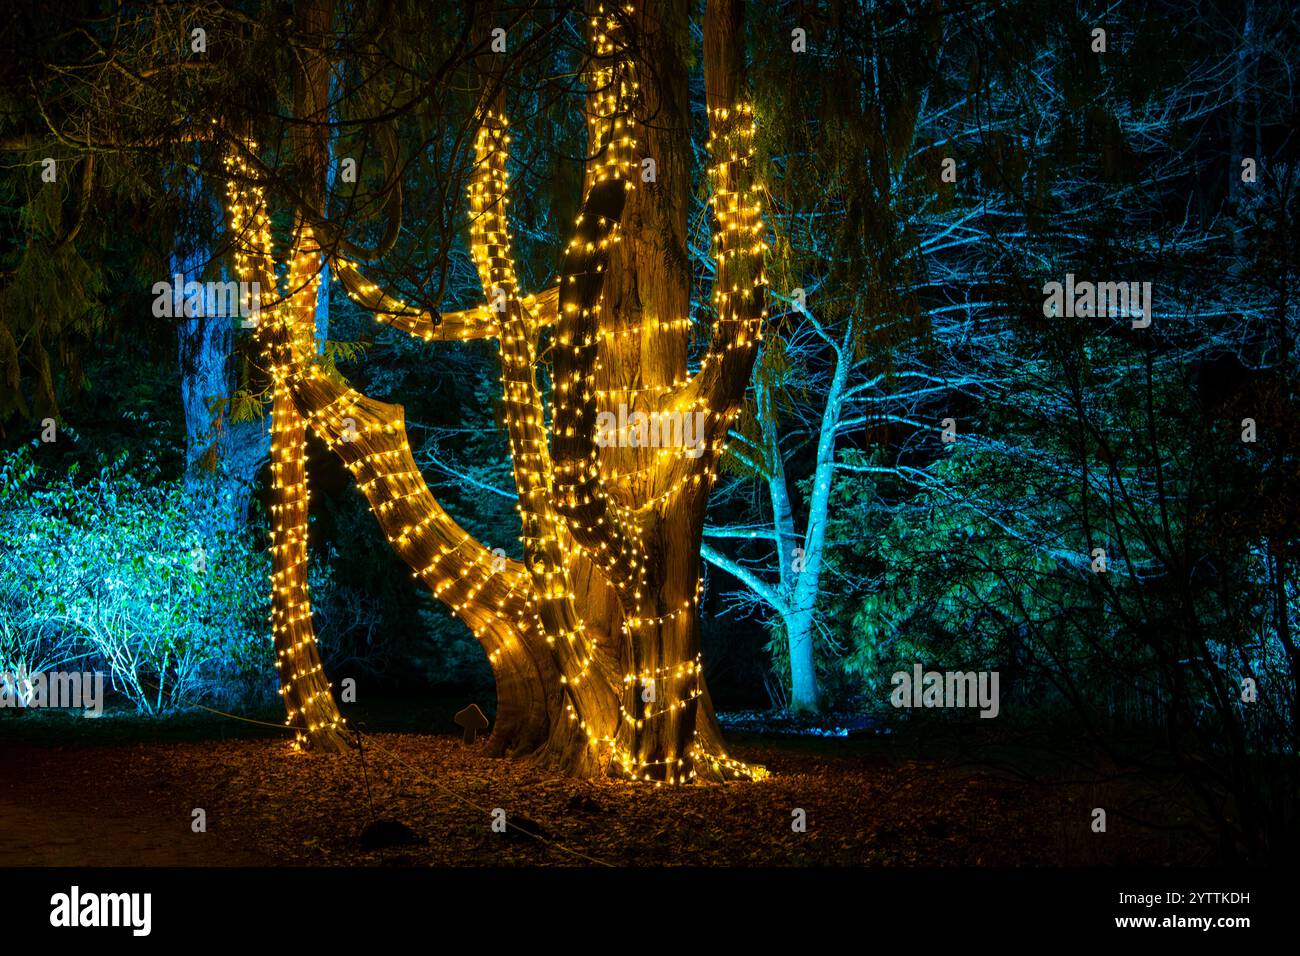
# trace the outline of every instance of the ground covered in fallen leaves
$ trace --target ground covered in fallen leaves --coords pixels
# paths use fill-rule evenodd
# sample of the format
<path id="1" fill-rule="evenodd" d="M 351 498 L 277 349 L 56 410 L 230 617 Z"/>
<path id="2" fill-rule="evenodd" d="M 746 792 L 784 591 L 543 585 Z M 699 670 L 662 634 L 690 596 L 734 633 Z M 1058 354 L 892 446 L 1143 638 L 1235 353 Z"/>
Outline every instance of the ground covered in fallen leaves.
<path id="1" fill-rule="evenodd" d="M 1035 767 L 958 753 L 920 754 L 899 738 L 830 741 L 731 735 L 731 755 L 767 766 L 772 775 L 762 782 L 673 788 L 564 778 L 512 760 L 495 759 L 451 736 L 375 732 L 361 754 L 301 755 L 273 736 L 194 740 L 119 740 L 63 745 L 20 739 L 1 743 L 5 772 L 0 779 L 0 865 L 598 865 L 1053 865 L 1206 863 L 1200 844 L 1188 837 L 1162 784 L 1120 772 L 1080 774 L 1067 764 Z M 413 842 L 375 845 L 361 835 L 375 819 L 399 821 Z M 1092 832 L 1092 808 L 1110 807 L 1106 833 Z M 505 810 L 506 833 L 493 832 L 493 810 Z M 794 831 L 795 809 L 804 811 L 807 832 Z M 195 810 L 202 810 L 207 832 L 195 832 Z"/>

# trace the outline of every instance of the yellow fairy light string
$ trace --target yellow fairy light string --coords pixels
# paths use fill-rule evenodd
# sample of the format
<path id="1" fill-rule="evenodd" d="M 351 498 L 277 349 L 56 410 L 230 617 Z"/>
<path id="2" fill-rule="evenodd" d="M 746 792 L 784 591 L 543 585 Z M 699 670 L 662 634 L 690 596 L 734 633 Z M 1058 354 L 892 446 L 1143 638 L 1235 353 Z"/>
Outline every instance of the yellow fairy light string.
<path id="1" fill-rule="evenodd" d="M 272 501 L 270 505 L 272 573 L 271 630 L 275 642 L 281 694 L 286 708 L 286 724 L 295 729 L 295 745 L 341 744 L 324 736 L 326 731 L 339 731 L 344 723 L 325 679 L 313 630 L 307 580 L 307 529 L 310 498 L 305 467 L 305 426 L 287 390 L 286 374 L 314 350 L 314 316 L 319 287 L 319 255 L 310 228 L 301 227 L 290 260 L 285 294 L 276 292 L 270 220 L 265 211 L 265 196 L 244 156 L 234 151 L 226 155 L 228 213 L 235 244 L 235 267 L 240 280 L 258 283 L 259 300 L 256 304 L 261 320 L 258 333 L 265 335 L 264 352 L 272 381 L 271 456 Z M 257 144 L 244 142 L 243 149 L 252 156 Z"/>

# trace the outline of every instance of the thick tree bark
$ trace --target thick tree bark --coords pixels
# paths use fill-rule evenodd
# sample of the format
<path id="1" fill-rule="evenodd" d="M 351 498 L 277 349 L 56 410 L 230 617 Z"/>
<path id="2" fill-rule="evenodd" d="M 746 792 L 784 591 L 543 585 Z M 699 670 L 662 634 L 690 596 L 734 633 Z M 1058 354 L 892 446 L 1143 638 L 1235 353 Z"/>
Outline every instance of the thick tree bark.
<path id="1" fill-rule="evenodd" d="M 683 0 L 636 4 L 631 25 L 638 47 L 642 99 L 631 127 L 641 155 L 654 160 L 655 180 L 635 183 L 624 214 L 622 240 L 611 253 L 599 328 L 614 333 L 601 338 L 596 386 L 603 391 L 602 410 L 616 414 L 624 404 L 630 414 L 666 412 L 674 407 L 685 375 L 689 328 L 681 319 L 690 314 L 690 272 L 684 252 L 691 178 L 687 73 L 682 45 L 690 6 Z M 699 549 L 707 483 L 694 480 L 675 491 L 676 476 L 663 465 L 665 448 L 609 447 L 602 452 L 605 473 L 634 475 L 625 504 L 636 509 L 654 501 L 645 517 L 642 535 L 646 573 L 642 599 L 633 609 L 634 622 L 627 628 L 632 676 L 625 706 L 637 723 L 635 754 L 648 780 L 672 780 L 691 776 L 721 777 L 706 760 L 695 760 L 699 726 L 712 737 L 715 717 L 703 694 L 696 602 L 700 568 Z"/>
<path id="2" fill-rule="evenodd" d="M 266 460 L 269 448 L 265 429 L 257 422 L 232 423 L 224 412 L 213 410 L 213 403 L 228 400 L 235 390 L 230 368 L 233 354 L 232 320 L 226 316 L 204 315 L 182 319 L 178 331 L 178 362 L 181 372 L 181 393 L 186 425 L 186 486 L 195 500 L 205 502 L 204 525 L 211 530 L 236 531 L 245 525 L 258 471 Z"/>
<path id="3" fill-rule="evenodd" d="M 232 423 L 227 415 L 213 406 L 229 399 L 235 390 L 233 317 L 215 314 L 206 296 L 201 296 L 197 315 L 178 317 L 178 359 L 182 407 L 185 419 L 185 485 L 194 501 L 204 503 L 194 516 L 204 534 L 219 531 L 236 531 L 245 525 L 257 473 L 265 461 L 269 447 L 264 429 L 255 422 Z M 171 259 L 170 281 L 203 282 L 212 277 L 205 273 L 213 252 L 199 236 L 178 236 Z M 202 185 L 195 177 L 188 195 L 196 208 L 206 208 Z"/>

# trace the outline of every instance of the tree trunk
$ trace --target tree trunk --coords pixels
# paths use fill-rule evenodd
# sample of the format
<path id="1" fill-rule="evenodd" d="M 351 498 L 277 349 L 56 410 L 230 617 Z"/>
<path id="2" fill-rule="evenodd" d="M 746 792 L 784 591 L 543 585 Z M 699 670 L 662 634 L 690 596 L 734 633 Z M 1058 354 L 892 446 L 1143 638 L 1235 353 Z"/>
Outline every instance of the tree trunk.
<path id="1" fill-rule="evenodd" d="M 305 468 L 306 448 L 305 426 L 285 385 L 278 381 L 273 399 L 271 456 L 272 486 L 270 511 L 272 564 L 272 628 L 281 693 L 287 713 L 286 723 L 296 729 L 297 744 L 304 749 L 342 750 L 347 748 L 341 718 L 323 671 L 312 628 L 310 599 L 307 586 L 308 551 L 307 544 L 309 497 Z"/>
<path id="2" fill-rule="evenodd" d="M 306 470 L 306 425 L 291 390 L 292 372 L 315 360 L 323 256 L 307 221 L 323 210 L 328 144 L 327 134 L 329 65 L 324 48 L 332 26 L 332 0 L 300 0 L 295 6 L 295 25 L 301 44 L 293 82 L 295 114 L 301 119 L 290 134 L 306 209 L 297 210 L 286 291 L 279 294 L 272 254 L 270 221 L 260 189 L 246 185 L 250 170 L 240 157 L 232 157 L 232 233 L 242 245 L 235 259 L 242 278 L 252 275 L 258 281 L 266 317 L 259 330 L 264 356 L 272 378 L 271 504 L 272 602 L 271 620 L 281 692 L 286 710 L 286 723 L 296 729 L 296 743 L 303 749 L 342 751 L 351 744 L 322 666 L 315 638 L 307 583 L 309 500 Z"/>
<path id="3" fill-rule="evenodd" d="M 285 495 L 278 560 L 287 561 L 275 589 L 289 589 L 305 558 L 305 487 L 293 418 L 278 402 L 283 390 L 312 429 L 344 460 L 395 550 L 439 599 L 475 631 L 498 679 L 498 720 L 488 746 L 578 776 L 609 774 L 662 783 L 762 775 L 726 755 L 701 669 L 697 610 L 704 506 L 756 353 L 765 311 L 759 212 L 749 172 L 753 113 L 740 102 L 740 2 L 712 0 L 706 15 L 706 83 L 709 92 L 718 316 L 699 373 L 687 376 L 689 272 L 684 254 L 690 147 L 683 47 L 689 34 L 686 0 L 665 7 L 632 2 L 616 13 L 595 2 L 588 23 L 594 51 L 587 111 L 590 136 L 586 199 L 562 261 L 556 297 L 523 295 L 515 275 L 506 207 L 508 129 L 491 69 L 480 111 L 470 192 L 471 248 L 488 306 L 438 321 L 377 290 L 346 260 L 335 267 L 349 294 L 393 324 L 423 338 L 495 337 L 500 346 L 504 398 L 525 560 L 508 562 L 471 538 L 442 510 L 413 462 L 400 406 L 376 402 L 326 376 L 305 350 L 303 310 L 291 303 L 267 337 L 277 381 L 276 485 Z M 620 406 L 624 419 L 654 411 L 677 415 L 677 431 L 654 443 L 635 428 L 637 441 L 606 443 L 596 425 Z M 319 260 L 306 229 L 300 229 L 288 288 L 309 295 L 300 270 Z M 552 414 L 547 415 L 539 382 L 542 329 L 551 324 Z M 657 163 L 654 182 L 635 182 L 642 150 Z M 283 591 L 285 606 L 305 608 L 305 592 Z M 626 46 L 630 26 L 640 60 Z M 310 615 L 289 611 L 286 626 Z"/>
<path id="4" fill-rule="evenodd" d="M 765 447 L 768 489 L 773 511 L 773 527 L 776 538 L 779 569 L 779 609 L 786 638 L 791 676 L 790 708 L 798 713 L 817 713 L 820 709 L 820 698 L 816 675 L 813 637 L 814 607 L 800 605 L 799 581 L 806 572 L 807 550 L 795 548 L 798 542 L 777 428 L 775 402 L 760 384 L 758 399 L 758 414 Z M 819 561 L 814 572 L 812 595 L 814 602 L 818 594 Z"/>
<path id="5" fill-rule="evenodd" d="M 688 329 L 674 320 L 689 314 L 689 271 L 685 257 L 663 252 L 685 249 L 690 173 L 688 92 L 680 36 L 690 12 L 685 0 L 637 4 L 630 18 L 645 62 L 657 64 L 653 84 L 644 68 L 636 73 L 645 83 L 632 126 L 638 154 L 629 155 L 633 173 L 639 173 L 644 156 L 654 160 L 655 180 L 647 183 L 637 174 L 625 205 L 620 242 L 611 249 L 598 325 L 611 333 L 602 337 L 596 356 L 597 411 L 618 415 L 621 405 L 628 415 L 665 411 L 675 397 L 675 384 L 685 379 Z M 689 772 L 697 720 L 712 721 L 712 713 L 700 708 L 699 634 L 696 607 L 703 498 L 692 487 L 673 497 L 668 484 L 676 479 L 659 466 L 665 449 L 609 446 L 600 451 L 602 473 L 639 476 L 628 482 L 627 504 L 631 506 L 669 496 L 652 513 L 642 533 L 647 574 L 641 603 L 630 610 L 633 621 L 626 632 L 627 688 L 623 705 L 637 725 L 632 749 L 644 778 L 669 781 Z M 597 153 L 588 164 L 587 184 L 592 185 L 605 158 Z M 598 89 L 589 98 L 588 112 L 597 112 Z"/>
<path id="6" fill-rule="evenodd" d="M 256 476 L 268 452 L 268 442 L 261 424 L 250 422 L 233 423 L 218 405 L 232 396 L 235 384 L 233 374 L 234 346 L 233 317 L 213 314 L 212 305 L 204 294 L 196 316 L 178 316 L 178 357 L 182 406 L 185 418 L 185 485 L 193 501 L 204 505 L 193 513 L 194 520 L 205 537 L 217 531 L 233 532 L 245 526 Z M 212 252 L 198 236 L 179 236 L 171 258 L 171 281 L 204 283 Z M 207 208 L 200 181 L 194 177 L 188 194 L 195 208 Z"/>

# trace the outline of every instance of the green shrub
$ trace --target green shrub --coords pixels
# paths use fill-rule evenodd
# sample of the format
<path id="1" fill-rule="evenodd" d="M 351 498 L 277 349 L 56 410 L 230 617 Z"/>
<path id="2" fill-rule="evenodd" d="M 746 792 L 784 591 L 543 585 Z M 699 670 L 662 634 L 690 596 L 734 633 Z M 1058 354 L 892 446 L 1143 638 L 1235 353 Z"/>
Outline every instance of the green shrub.
<path id="1" fill-rule="evenodd" d="M 27 448 L 0 457 L 0 668 L 49 669 L 70 664 L 107 671 L 113 687 L 144 713 L 157 714 L 194 701 L 224 705 L 268 701 L 274 694 L 273 654 L 267 626 L 269 557 L 256 534 L 197 531 L 214 523 L 202 521 L 205 503 L 187 495 L 180 481 L 142 481 L 123 458 L 100 463 L 98 472 L 81 476 L 76 465 L 60 476 L 39 469 Z"/>

